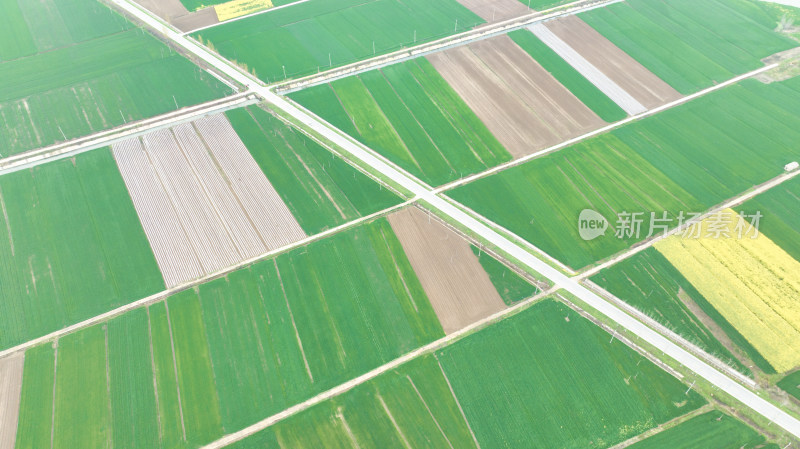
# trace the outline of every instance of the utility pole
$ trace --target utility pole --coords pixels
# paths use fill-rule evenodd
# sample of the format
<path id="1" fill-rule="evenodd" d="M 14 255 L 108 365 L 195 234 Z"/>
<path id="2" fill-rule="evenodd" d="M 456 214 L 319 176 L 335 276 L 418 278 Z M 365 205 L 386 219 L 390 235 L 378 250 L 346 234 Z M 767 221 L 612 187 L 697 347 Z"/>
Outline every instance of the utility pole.
<path id="1" fill-rule="evenodd" d="M 329 67 L 332 67 L 332 62 L 331 53 L 329 53 Z"/>
<path id="2" fill-rule="evenodd" d="M 373 55 L 377 54 L 376 53 L 376 49 L 375 42 L 374 40 L 372 44 L 373 48 Z"/>
<path id="3" fill-rule="evenodd" d="M 285 67 L 285 65 L 282 66 L 284 77 L 285 80 L 287 77 Z"/>
<path id="4" fill-rule="evenodd" d="M 175 94 L 174 96 L 173 94 L 173 98 L 175 105 L 176 109 L 179 109 L 178 104 L 176 100 Z"/>
<path id="5" fill-rule="evenodd" d="M 690 386 L 685 393 L 685 395 L 689 395 L 688 394 L 693 388 L 696 382 L 695 380 Z"/>
<path id="6" fill-rule="evenodd" d="M 458 19 L 456 19 L 455 24 L 454 32 L 457 32 L 458 23 Z"/>
<path id="7" fill-rule="evenodd" d="M 414 30 L 414 40 L 413 38 L 414 43 L 416 43 L 417 37 L 417 30 Z"/>

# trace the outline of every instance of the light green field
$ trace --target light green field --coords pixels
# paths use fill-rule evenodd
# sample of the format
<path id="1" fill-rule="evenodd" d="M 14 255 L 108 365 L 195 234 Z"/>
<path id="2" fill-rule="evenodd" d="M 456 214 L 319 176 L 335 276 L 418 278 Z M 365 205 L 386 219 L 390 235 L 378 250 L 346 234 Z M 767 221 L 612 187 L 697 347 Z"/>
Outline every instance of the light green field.
<path id="1" fill-rule="evenodd" d="M 652 212 L 659 219 L 664 211 L 674 227 L 681 211 L 687 214 L 702 212 L 780 174 L 787 162 L 796 159 L 796 143 L 800 137 L 800 77 L 783 82 L 766 85 L 754 80 L 748 80 L 575 145 L 455 189 L 449 193 L 452 197 L 522 237 L 573 268 L 583 267 L 610 256 L 645 238 L 649 234 Z M 599 211 L 610 223 L 606 235 L 586 242 L 579 235 L 578 216 L 584 208 Z M 618 213 L 640 213 L 641 226 L 638 238 L 635 231 L 618 238 L 614 234 L 615 230 L 631 231 L 618 225 Z"/>
<path id="2" fill-rule="evenodd" d="M 436 71 L 425 58 L 413 60 L 336 81 L 328 85 L 319 85 L 289 96 L 327 121 L 343 130 L 430 185 L 440 185 L 467 175 L 476 173 L 510 160 L 511 156 L 488 130 L 469 107 Z"/>
<path id="3" fill-rule="evenodd" d="M 211 100 L 231 92 L 228 87 L 153 37 L 127 22 L 124 18 L 96 0 L 45 0 L 33 2 L 18 0 L 4 0 L 3 4 L 9 15 L 2 19 L 14 37 L 5 38 L 6 30 L 0 32 L 0 78 L 6 81 L 0 88 L 0 158 L 46 146 L 170 111 L 178 108 Z"/>
<path id="4" fill-rule="evenodd" d="M 674 427 L 666 430 L 635 444 L 627 447 L 631 449 L 658 449 L 662 448 L 679 449 L 712 449 L 745 448 L 778 449 L 776 444 L 765 444 L 765 438 L 757 432 L 740 421 L 719 411 L 713 411 L 693 418 Z"/>
<path id="5" fill-rule="evenodd" d="M 164 289 L 163 280 L 122 178 L 108 149 L 99 149 L 76 157 L 1 176 L 0 181 L 0 290 L 0 348 L 6 348 L 62 328 Z"/>
<path id="6" fill-rule="evenodd" d="M 578 448 L 611 446 L 701 406 L 706 401 L 694 391 L 686 395 L 687 387 L 618 340 L 610 341 L 610 335 L 559 302 L 548 300 L 436 352 L 482 449 L 523 447 L 533 440 L 545 447 Z"/>
<path id="7" fill-rule="evenodd" d="M 701 406 L 706 401 L 696 393 L 686 394 L 686 387 L 619 341 L 609 342 L 609 335 L 562 304 L 548 300 L 440 350 L 403 365 L 349 391 L 289 418 L 232 446 L 237 449 L 259 449 L 332 447 L 369 449 L 414 447 L 497 448 L 542 447 L 576 448 L 608 447 Z M 742 429 L 730 426 L 743 435 Z"/>
<path id="8" fill-rule="evenodd" d="M 52 430 L 53 391 L 54 385 L 54 351 L 52 345 L 43 345 L 29 350 L 25 352 L 24 372 L 15 449 L 38 449 L 44 447 L 50 447 Z"/>
<path id="9" fill-rule="evenodd" d="M 651 71 L 683 94 L 688 94 L 763 66 L 761 59 L 778 52 L 799 46 L 797 42 L 773 31 L 778 21 L 762 11 L 755 1 L 745 0 L 722 1 L 718 0 L 681 0 L 666 2 L 655 0 L 633 0 L 590 11 L 578 16 Z"/>
<path id="10" fill-rule="evenodd" d="M 454 0 L 439 0 L 435 2 L 419 0 L 312 0 L 305 3 L 197 32 L 192 35 L 209 43 L 226 58 L 236 61 L 253 70 L 261 80 L 269 83 L 284 80 L 284 69 L 288 77 L 307 75 L 318 71 L 397 50 L 404 46 L 414 45 L 415 32 L 417 44 L 470 29 L 485 22 Z"/>
<path id="11" fill-rule="evenodd" d="M 58 448 L 91 447 L 113 443 L 114 447 L 199 447 L 362 374 L 445 335 L 388 221 L 380 219 L 182 292 L 146 308 L 136 310 L 60 339 L 56 375 L 56 440 Z M 52 349 L 48 346 L 31 349 L 23 386 L 21 447 L 35 447 L 51 421 L 52 402 L 41 400 L 46 389 L 52 399 L 53 369 Z M 76 410 L 86 411 L 93 419 L 86 421 Z"/>
<path id="12" fill-rule="evenodd" d="M 237 133 L 301 226 L 309 236 L 398 204 L 401 199 L 318 144 L 256 106 L 228 111 L 226 115 Z"/>

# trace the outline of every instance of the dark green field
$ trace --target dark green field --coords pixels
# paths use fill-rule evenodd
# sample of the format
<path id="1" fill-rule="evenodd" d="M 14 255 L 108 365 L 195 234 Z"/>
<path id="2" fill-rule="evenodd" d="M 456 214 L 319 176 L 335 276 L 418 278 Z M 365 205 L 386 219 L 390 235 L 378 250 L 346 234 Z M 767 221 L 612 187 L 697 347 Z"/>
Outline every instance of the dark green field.
<path id="1" fill-rule="evenodd" d="M 800 371 L 797 371 L 785 377 L 777 383 L 779 387 L 788 393 L 799 401 L 800 401 Z"/>
<path id="2" fill-rule="evenodd" d="M 775 243 L 797 260 L 800 260 L 800 178 L 795 178 L 779 186 L 774 188 L 735 208 L 739 212 L 750 215 L 760 212 L 762 216 L 759 221 L 759 229 Z"/>
<path id="3" fill-rule="evenodd" d="M 245 65 L 254 71 L 261 80 L 269 83 L 284 80 L 284 68 L 288 78 L 304 75 L 396 50 L 414 44 L 416 32 L 416 44 L 470 29 L 484 21 L 454 0 L 438 0 L 434 2 L 422 0 L 312 0 L 305 3 L 197 32 L 194 36 L 210 44 L 225 57 Z"/>
<path id="4" fill-rule="evenodd" d="M 223 96 L 231 91 L 228 87 L 147 33 L 137 28 L 97 0 L 45 0 L 39 1 L 3 0 L 4 27 L 0 26 L 0 79 L 5 81 L 0 88 L 0 158 L 89 134 Z"/>
<path id="5" fill-rule="evenodd" d="M 740 449 L 745 448 L 778 449 L 779 446 L 772 444 L 765 444 L 765 437 L 738 420 L 718 411 L 713 411 L 696 417 L 635 444 L 627 447 L 631 449 L 659 449 L 663 448 L 676 449 Z"/>
<path id="6" fill-rule="evenodd" d="M 52 346 L 31 348 L 25 369 L 18 447 L 37 447 L 51 423 L 52 403 L 41 399 L 46 391 L 56 389 L 56 447 L 105 447 L 111 437 L 115 447 L 196 447 L 244 427 L 364 373 L 444 335 L 436 315 L 387 221 L 382 219 L 241 270 L 159 302 L 60 339 L 55 374 Z"/>
<path id="7" fill-rule="evenodd" d="M 724 331 L 726 335 L 750 357 L 762 371 L 773 374 L 774 370 L 769 364 L 752 346 L 680 273 L 666 258 L 653 247 L 620 262 L 592 277 L 591 280 L 616 296 L 725 362 L 730 364 L 745 375 L 752 375 L 750 369 L 743 365 L 714 335 L 708 328 L 690 309 L 686 302 L 693 302 Z"/>
<path id="8" fill-rule="evenodd" d="M 696 393 L 685 394 L 686 387 L 619 341 L 609 342 L 609 335 L 562 304 L 548 300 L 436 352 L 413 361 L 279 423 L 232 446 L 237 449 L 344 447 L 376 448 L 397 447 L 513 448 L 530 447 L 588 448 L 608 447 L 701 406 L 706 401 Z"/>
<path id="9" fill-rule="evenodd" d="M 164 289 L 164 282 L 121 176 L 108 149 L 100 149 L 67 159 L 0 176 L 0 297 L 0 348 L 7 348 L 54 331 Z"/>
<path id="10" fill-rule="evenodd" d="M 666 210 L 672 226 L 677 225 L 679 213 L 689 214 L 702 212 L 782 173 L 784 164 L 796 159 L 796 143 L 800 137 L 800 77 L 767 85 L 754 80 L 748 80 L 562 150 L 468 184 L 449 192 L 452 197 L 522 237 L 573 268 L 583 267 L 610 256 L 645 238 L 649 234 L 652 212 L 659 219 Z M 586 242 L 579 235 L 578 216 L 584 208 L 599 211 L 610 223 L 606 235 Z M 618 213 L 640 213 L 641 227 L 638 239 L 634 230 L 617 226 Z M 618 238 L 613 234 L 616 230 L 633 231 Z"/>
<path id="11" fill-rule="evenodd" d="M 778 52 L 797 47 L 798 42 L 774 32 L 779 18 L 765 12 L 755 0 L 678 0 L 666 2 L 657 0 L 631 0 L 578 15 L 611 41 L 681 93 L 688 94 L 763 66 L 761 59 Z"/>

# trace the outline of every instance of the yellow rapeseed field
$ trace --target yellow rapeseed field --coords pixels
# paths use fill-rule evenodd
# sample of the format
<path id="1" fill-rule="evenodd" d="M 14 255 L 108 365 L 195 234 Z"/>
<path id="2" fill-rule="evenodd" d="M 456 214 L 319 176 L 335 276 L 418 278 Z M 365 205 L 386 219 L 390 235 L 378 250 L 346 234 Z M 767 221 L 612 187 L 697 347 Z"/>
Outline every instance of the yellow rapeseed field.
<path id="1" fill-rule="evenodd" d="M 675 235 L 656 243 L 655 246 L 740 333 L 761 353 L 778 372 L 785 372 L 800 365 L 800 297 L 800 262 L 794 259 L 766 236 L 751 229 L 739 240 L 736 226 L 739 215 L 729 209 L 720 213 L 731 217 L 727 224 L 718 228 L 726 231 L 731 237 L 712 238 L 707 234 L 725 220 L 719 220 L 720 215 L 704 220 L 700 232 L 700 238 L 689 238 Z"/>
<path id="2" fill-rule="evenodd" d="M 215 11 L 220 22 L 228 20 L 255 12 L 259 10 L 267 9 L 273 7 L 271 0 L 233 0 L 228 2 L 221 4 L 215 6 Z"/>

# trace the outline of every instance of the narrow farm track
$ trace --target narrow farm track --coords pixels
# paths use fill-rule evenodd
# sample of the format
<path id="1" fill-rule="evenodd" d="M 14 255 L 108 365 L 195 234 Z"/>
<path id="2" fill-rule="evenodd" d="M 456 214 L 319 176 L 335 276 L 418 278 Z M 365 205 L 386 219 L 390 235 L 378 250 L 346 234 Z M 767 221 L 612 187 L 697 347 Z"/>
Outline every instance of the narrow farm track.
<path id="1" fill-rule="evenodd" d="M 407 190 L 426 203 L 431 209 L 453 221 L 526 266 L 577 297 L 599 313 L 614 321 L 623 329 L 629 331 L 735 398 L 795 436 L 800 437 L 800 421 L 785 412 L 642 323 L 572 279 L 555 269 L 441 197 L 435 194 L 418 180 L 387 163 L 373 151 L 357 144 L 344 136 L 340 131 L 330 128 L 318 119 L 304 112 L 225 60 L 177 32 L 166 28 L 164 23 L 126 0 L 113 0 L 115 4 L 156 30 L 161 30 L 164 36 L 235 80 L 252 87 L 254 91 L 311 132 L 322 136 L 354 160 L 381 174 L 383 178 Z M 209 447 L 223 447 L 267 427 L 279 419 L 268 419 L 212 443 Z M 302 404 L 283 412 L 282 416 L 288 416 L 302 409 Z M 374 371 L 364 376 L 379 374 Z M 362 382 L 370 377 L 361 376 Z"/>

